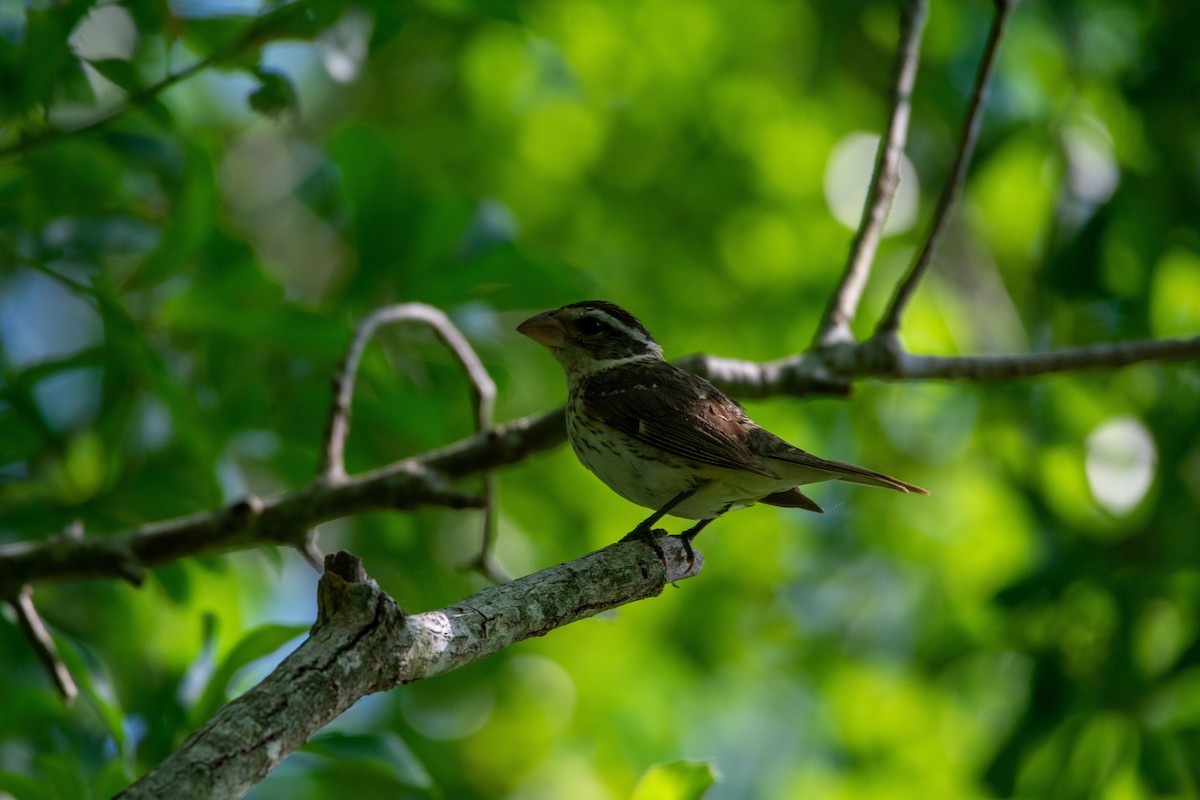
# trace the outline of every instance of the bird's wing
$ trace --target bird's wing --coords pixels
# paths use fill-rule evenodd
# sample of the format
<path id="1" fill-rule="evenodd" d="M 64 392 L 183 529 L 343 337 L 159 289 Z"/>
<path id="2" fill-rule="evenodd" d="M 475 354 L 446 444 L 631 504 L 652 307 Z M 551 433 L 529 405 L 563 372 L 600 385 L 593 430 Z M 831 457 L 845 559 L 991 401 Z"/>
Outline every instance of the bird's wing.
<path id="1" fill-rule="evenodd" d="M 707 464 L 778 478 L 778 474 L 763 464 L 747 445 L 748 431 L 755 428 L 738 405 L 705 380 L 663 362 L 648 364 L 644 362 L 612 367 L 590 378 L 583 388 L 583 400 L 589 413 L 621 432 L 674 455 Z"/>

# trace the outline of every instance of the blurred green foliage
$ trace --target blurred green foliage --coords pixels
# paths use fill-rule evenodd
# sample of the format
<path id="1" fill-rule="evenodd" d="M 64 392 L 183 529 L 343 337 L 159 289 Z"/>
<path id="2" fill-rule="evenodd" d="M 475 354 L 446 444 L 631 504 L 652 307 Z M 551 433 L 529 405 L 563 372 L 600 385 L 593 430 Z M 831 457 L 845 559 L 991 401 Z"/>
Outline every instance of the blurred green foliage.
<path id="1" fill-rule="evenodd" d="M 524 314 L 589 297 L 613 299 L 640 315 L 674 357 L 693 352 L 766 360 L 804 349 L 844 259 L 851 233 L 830 214 L 831 194 L 864 188 L 827 171 L 836 145 L 885 122 L 897 16 L 894 3 L 696 0 L 487 0 L 114 3 L 0 3 L 0 542 L 44 537 L 81 518 L 93 536 L 305 483 L 313 474 L 333 370 L 357 321 L 384 302 L 420 300 L 445 308 L 473 342 L 499 384 L 501 420 L 549 409 L 565 394 L 557 364 L 511 330 Z M 659 598 L 518 646 L 458 672 L 364 700 L 269 777 L 252 797 L 622 798 L 697 797 L 716 774 L 708 798 L 1184 798 L 1200 792 L 1200 370 L 1184 363 L 998 385 L 860 385 L 850 399 L 754 403 L 758 421 L 816 453 L 861 462 L 932 488 L 931 499 L 833 485 L 816 488 L 825 516 L 764 507 L 735 514 L 705 532 L 706 573 Z M 1196 4 L 1069 0 L 1021 5 L 1009 28 L 974 167 L 945 247 L 903 324 L 908 347 L 934 354 L 1002 352 L 1196 332 L 1200 325 L 1200 118 Z M 143 588 L 91 581 L 39 587 L 34 595 L 83 693 L 65 710 L 6 608 L 0 632 L 0 794 L 23 799 L 108 796 L 159 761 L 222 702 L 263 676 L 313 618 L 315 576 L 294 552 L 263 551 L 193 559 L 156 570 Z M 358 471 L 457 439 L 472 430 L 462 376 L 428 334 L 386 333 L 364 360 L 347 459 Z M 916 245 L 943 179 L 988 24 L 991 2 L 932 2 L 907 154 L 920 181 L 916 225 L 885 240 L 857 325 L 866 334 Z M 562 561 L 614 540 L 642 517 L 559 450 L 501 472 L 500 562 L 515 575 Z M 323 526 L 324 548 L 348 547 L 407 609 L 435 609 L 480 588 L 481 579 L 458 569 L 477 545 L 477 515 L 429 509 L 407 516 L 382 512 Z M 60 136 L 128 104 L 113 122 Z"/>

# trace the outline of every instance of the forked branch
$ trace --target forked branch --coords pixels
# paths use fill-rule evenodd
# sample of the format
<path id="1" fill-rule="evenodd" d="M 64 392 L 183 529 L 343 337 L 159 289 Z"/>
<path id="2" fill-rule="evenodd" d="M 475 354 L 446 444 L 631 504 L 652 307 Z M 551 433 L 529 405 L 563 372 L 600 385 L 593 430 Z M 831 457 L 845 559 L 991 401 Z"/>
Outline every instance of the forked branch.
<path id="1" fill-rule="evenodd" d="M 419 323 L 429 327 L 453 354 L 469 380 L 475 412 L 477 434 L 489 430 L 492 426 L 496 387 L 476 353 L 465 338 L 440 309 L 421 303 L 410 303 L 385 307 L 372 313 L 360 323 L 339 369 L 333 379 L 334 396 L 320 461 L 317 471 L 318 479 L 325 483 L 336 484 L 346 479 L 344 460 L 345 442 L 349 432 L 351 409 L 357 373 L 364 351 L 371 338 L 381 327 L 411 322 Z"/>
<path id="2" fill-rule="evenodd" d="M 475 413 L 476 433 L 482 434 L 492 429 L 496 391 L 495 384 L 469 342 L 440 309 L 421 303 L 409 303 L 382 308 L 369 315 L 359 326 L 333 382 L 333 397 L 321 458 L 317 472 L 318 481 L 328 485 L 336 485 L 346 480 L 344 461 L 345 442 L 349 432 L 356 377 L 363 353 L 372 336 L 384 326 L 415 322 L 429 327 L 454 356 L 468 379 Z M 482 495 L 482 525 L 481 546 L 476 556 L 468 565 L 495 582 L 503 582 L 508 579 L 490 557 L 496 529 L 494 504 L 495 482 L 490 470 L 482 473 L 484 488 Z"/>
<path id="3" fill-rule="evenodd" d="M 988 89 L 1005 27 L 1017 0 L 995 0 L 996 10 L 979 68 L 951 173 L 944 185 L 932 218 L 929 231 L 918 256 L 897 288 L 875 331 L 875 336 L 881 338 L 894 337 L 897 333 L 902 315 L 937 250 L 962 187 L 975 150 Z"/>
<path id="4" fill-rule="evenodd" d="M 883 231 L 899 182 L 899 170 L 905 145 L 911 112 L 911 96 L 919 65 L 921 41 L 928 10 L 927 0 L 908 0 L 901 10 L 900 34 L 895 66 L 890 115 L 886 131 L 880 142 L 872 177 L 859 226 L 851 245 L 849 256 L 839 284 L 831 297 L 814 339 L 814 347 L 854 340 L 850 328 L 869 277 Z"/>

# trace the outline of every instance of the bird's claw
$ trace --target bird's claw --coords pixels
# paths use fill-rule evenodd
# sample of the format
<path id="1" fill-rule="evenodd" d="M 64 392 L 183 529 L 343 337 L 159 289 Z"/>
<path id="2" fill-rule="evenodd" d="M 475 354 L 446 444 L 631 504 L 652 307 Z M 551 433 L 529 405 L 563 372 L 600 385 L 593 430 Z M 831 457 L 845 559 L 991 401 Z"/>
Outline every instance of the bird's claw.
<path id="1" fill-rule="evenodd" d="M 690 572 L 694 566 L 695 556 L 695 552 L 692 545 L 694 534 L 690 535 L 687 532 L 674 536 L 681 541 L 685 551 L 687 559 L 688 571 Z"/>
<path id="2" fill-rule="evenodd" d="M 655 554 L 666 569 L 667 563 L 664 551 L 657 541 L 655 535 L 655 531 L 648 527 L 639 526 L 623 537 L 620 542 L 635 541 L 640 541 L 646 544 Z"/>

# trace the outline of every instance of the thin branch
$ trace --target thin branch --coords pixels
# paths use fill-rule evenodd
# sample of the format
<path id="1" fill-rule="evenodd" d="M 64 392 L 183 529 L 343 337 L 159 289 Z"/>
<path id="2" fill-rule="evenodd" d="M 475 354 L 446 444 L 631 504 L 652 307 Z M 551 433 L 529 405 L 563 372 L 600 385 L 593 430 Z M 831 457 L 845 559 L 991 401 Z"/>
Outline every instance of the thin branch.
<path id="1" fill-rule="evenodd" d="M 902 314 L 926 271 L 945 231 L 951 212 L 960 193 L 976 146 L 988 87 L 1008 17 L 1016 4 L 1015 0 L 995 0 L 996 10 L 983 56 L 978 71 L 956 158 L 933 215 L 929 232 L 921 251 L 897 289 L 875 332 L 876 337 L 894 336 L 898 330 Z"/>
<path id="2" fill-rule="evenodd" d="M 496 516 L 495 511 L 497 504 L 495 474 L 486 471 L 483 475 L 484 487 L 483 496 L 484 500 L 481 543 L 475 555 L 462 565 L 462 569 L 478 572 L 490 581 L 497 584 L 507 583 L 511 579 L 497 563 L 492 554 L 497 533 Z"/>
<path id="3" fill-rule="evenodd" d="M 78 695 L 78 690 L 68 669 L 62 660 L 52 639 L 33 603 L 31 586 L 24 586 L 10 602 L 16 614 L 21 630 L 29 641 L 39 660 L 47 670 L 64 701 L 70 705 Z"/>
<path id="4" fill-rule="evenodd" d="M 831 297 L 814 339 L 814 346 L 854 340 L 850 328 L 868 279 L 899 180 L 899 168 L 905 144 L 911 111 L 911 96 L 918 69 L 922 36 L 928 10 L 927 0 L 908 0 L 901 9 L 899 42 L 894 70 L 891 112 L 885 134 L 880 142 L 873 175 L 859 224 L 840 283 Z"/>
<path id="5" fill-rule="evenodd" d="M 301 548 L 309 558 L 316 552 L 307 547 L 308 530 L 315 525 L 341 517 L 377 509 L 410 509 L 426 504 L 460 509 L 482 507 L 479 496 L 450 488 L 446 476 L 412 458 L 335 487 L 314 485 L 265 499 L 247 498 L 220 509 L 150 524 L 112 535 L 75 538 L 56 536 L 37 542 L 21 542 L 0 547 L 0 597 L 23 585 L 86 578 L 119 578 L 138 584 L 145 569 L 191 556 L 231 551 L 268 544 L 286 545 Z M 453 464 L 458 456 L 452 451 L 444 457 Z"/>
<path id="6" fill-rule="evenodd" d="M 469 380 L 475 412 L 477 434 L 481 434 L 491 429 L 493 424 L 496 389 L 494 382 L 469 342 L 440 309 L 421 303 L 411 303 L 386 307 L 371 314 L 360 324 L 333 382 L 334 394 L 321 460 L 318 466 L 318 479 L 328 485 L 345 481 L 344 451 L 350 425 L 351 409 L 356 378 L 363 352 L 375 332 L 383 326 L 412 322 L 420 323 L 432 329 L 453 354 Z M 496 484 L 490 472 L 483 472 L 481 543 L 479 553 L 465 566 L 480 572 L 495 582 L 504 582 L 509 579 L 490 557 L 496 530 L 494 497 Z"/>
<path id="7" fill-rule="evenodd" d="M 58 535 L 36 541 L 19 542 L 0 546 L 0 597 L 13 595 L 25 584 L 92 578 L 117 578 L 140 584 L 143 570 L 182 558 L 276 544 L 301 547 L 309 529 L 323 522 L 371 510 L 388 509 L 406 510 L 427 504 L 455 508 L 479 508 L 484 504 L 480 496 L 453 490 L 447 482 L 517 462 L 566 441 L 564 409 L 560 409 L 518 420 L 419 456 L 391 464 L 331 487 L 317 484 L 266 498 L 249 497 L 220 509 L 153 523 L 105 536 Z"/>
<path id="8" fill-rule="evenodd" d="M 343 552 L 329 556 L 318 589 L 318 619 L 309 638 L 258 685 L 227 705 L 164 761 L 118 796 L 124 798 L 239 797 L 262 780 L 280 761 L 363 696 L 460 668 L 516 643 L 625 604 L 659 595 L 666 584 L 699 574 L 704 559 L 698 554 L 691 565 L 678 537 L 659 537 L 665 564 L 641 542 L 623 542 L 499 587 L 491 587 L 448 608 L 409 616 L 367 576 L 358 559 Z"/>
<path id="9" fill-rule="evenodd" d="M 1105 368 L 1115 368 L 1151 361 L 1187 360 L 1200 358 L 1200 336 L 1187 339 L 1152 340 L 1112 343 L 1047 352 L 1016 355 L 953 357 L 939 357 L 902 354 L 895 377 L 911 380 L 936 379 L 1011 380 L 1050 374 Z"/>
<path id="10" fill-rule="evenodd" d="M 833 373 L 825 359 L 814 351 L 769 362 L 755 362 L 699 354 L 677 359 L 673 363 L 683 369 L 708 380 L 728 394 L 741 399 L 760 399 L 776 396 L 803 397 L 813 395 L 845 396 L 851 392 L 851 381 L 846 375 Z"/>
<path id="11" fill-rule="evenodd" d="M 1144 340 L 1110 343 L 1036 353 L 978 356 L 932 356 L 907 353 L 893 340 L 873 339 L 862 343 L 835 345 L 778 361 L 762 363 L 700 356 L 694 356 L 677 363 L 690 371 L 708 378 L 739 397 L 759 398 L 784 395 L 795 396 L 847 393 L 854 381 L 866 378 L 899 381 L 949 379 L 979 381 L 1009 380 L 1101 368 L 1115 369 L 1142 363 L 1200 359 L 1200 336 L 1184 339 Z"/>
<path id="12" fill-rule="evenodd" d="M 318 478 L 327 483 L 337 483 L 346 480 L 344 461 L 345 442 L 349 432 L 351 409 L 357 373 L 363 352 L 375 332 L 383 326 L 416 321 L 431 328 L 442 342 L 452 351 L 470 382 L 476 415 L 476 432 L 481 433 L 491 428 L 496 391 L 495 385 L 468 341 L 441 310 L 422 303 L 409 303 L 385 307 L 370 314 L 359 326 L 333 382 L 334 394 L 321 457 L 317 472 Z"/>

